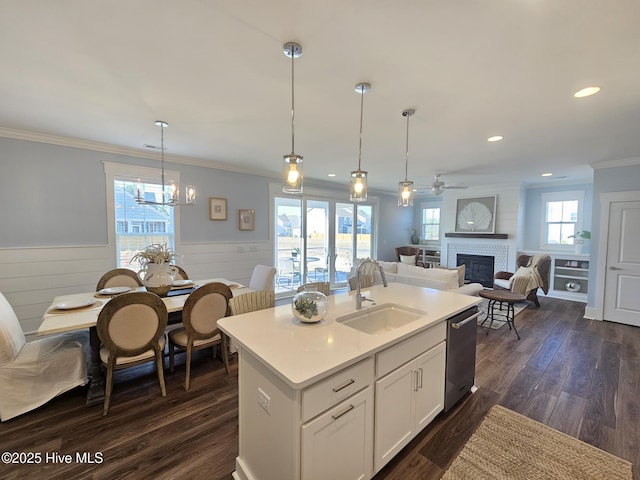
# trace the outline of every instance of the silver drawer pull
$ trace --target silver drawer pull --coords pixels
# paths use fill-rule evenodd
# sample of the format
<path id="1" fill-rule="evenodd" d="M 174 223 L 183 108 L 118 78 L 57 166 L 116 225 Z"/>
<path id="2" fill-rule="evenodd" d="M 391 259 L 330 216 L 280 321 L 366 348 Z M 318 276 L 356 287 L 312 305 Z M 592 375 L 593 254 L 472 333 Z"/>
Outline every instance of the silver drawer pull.
<path id="1" fill-rule="evenodd" d="M 339 419 L 341 417 L 347 413 L 355 408 L 353 404 L 350 404 L 344 411 L 336 415 L 332 415 L 332 418 L 335 420 Z"/>
<path id="2" fill-rule="evenodd" d="M 419 388 L 422 388 L 423 386 L 423 369 L 421 368 L 419 368 Z"/>
<path id="3" fill-rule="evenodd" d="M 468 323 L 474 319 L 476 319 L 481 313 L 479 312 L 475 314 L 461 322 L 451 324 L 454 329 L 458 329 Z"/>
<path id="4" fill-rule="evenodd" d="M 332 388 L 333 392 L 337 393 L 345 388 L 346 388 L 356 382 L 354 379 L 351 379 L 347 381 L 342 385 L 337 387 Z"/>

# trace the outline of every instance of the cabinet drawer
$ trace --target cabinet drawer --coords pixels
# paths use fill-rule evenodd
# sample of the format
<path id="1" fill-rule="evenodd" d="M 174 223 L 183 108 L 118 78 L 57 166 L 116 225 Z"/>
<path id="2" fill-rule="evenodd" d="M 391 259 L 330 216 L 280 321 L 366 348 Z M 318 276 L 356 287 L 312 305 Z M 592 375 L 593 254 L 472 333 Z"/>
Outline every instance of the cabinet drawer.
<path id="1" fill-rule="evenodd" d="M 374 363 L 372 357 L 337 373 L 324 380 L 321 381 L 302 391 L 302 421 L 305 422 L 310 419 L 328 409 L 367 386 L 373 383 L 374 371 Z"/>
<path id="2" fill-rule="evenodd" d="M 376 357 L 376 378 L 380 378 L 400 366 L 428 350 L 446 338 L 446 321 L 443 321 L 409 338 L 378 353 Z"/>

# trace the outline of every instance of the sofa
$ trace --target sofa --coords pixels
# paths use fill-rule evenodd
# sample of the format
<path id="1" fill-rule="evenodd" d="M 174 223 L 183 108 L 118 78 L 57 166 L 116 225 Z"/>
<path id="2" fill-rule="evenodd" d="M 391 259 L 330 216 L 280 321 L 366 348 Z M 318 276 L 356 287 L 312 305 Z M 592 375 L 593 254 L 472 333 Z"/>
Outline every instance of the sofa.
<path id="1" fill-rule="evenodd" d="M 474 296 L 478 296 L 483 287 L 480 283 L 473 283 L 465 284 L 464 279 L 464 264 L 459 267 L 450 269 L 446 268 L 426 268 L 419 266 L 398 262 L 394 262 L 378 261 L 384 270 L 386 279 L 389 283 L 394 282 L 452 292 Z M 381 283 L 381 276 L 373 264 L 366 265 L 367 270 L 361 273 L 372 276 L 374 284 Z M 357 268 L 355 265 L 351 275 L 354 275 Z"/>

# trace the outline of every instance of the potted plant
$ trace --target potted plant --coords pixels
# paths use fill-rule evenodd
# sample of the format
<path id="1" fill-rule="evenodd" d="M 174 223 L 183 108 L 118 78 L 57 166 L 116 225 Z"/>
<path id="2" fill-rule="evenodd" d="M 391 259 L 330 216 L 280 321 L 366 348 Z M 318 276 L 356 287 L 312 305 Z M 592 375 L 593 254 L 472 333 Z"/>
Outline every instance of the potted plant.
<path id="1" fill-rule="evenodd" d="M 582 253 L 583 246 L 586 240 L 590 240 L 591 236 L 590 231 L 582 230 L 584 231 L 579 231 L 574 234 L 569 236 L 568 238 L 573 238 L 574 240 L 575 252 L 578 254 Z"/>
<path id="2" fill-rule="evenodd" d="M 141 268 L 138 272 L 138 276 L 147 290 L 161 296 L 165 296 L 170 290 L 178 270 L 171 264 L 176 256 L 175 252 L 165 244 L 152 244 L 132 257 L 131 262 L 138 261 Z"/>
<path id="3" fill-rule="evenodd" d="M 296 248 L 292 250 L 291 255 L 294 259 L 295 258 L 299 255 L 301 251 L 300 248 Z"/>

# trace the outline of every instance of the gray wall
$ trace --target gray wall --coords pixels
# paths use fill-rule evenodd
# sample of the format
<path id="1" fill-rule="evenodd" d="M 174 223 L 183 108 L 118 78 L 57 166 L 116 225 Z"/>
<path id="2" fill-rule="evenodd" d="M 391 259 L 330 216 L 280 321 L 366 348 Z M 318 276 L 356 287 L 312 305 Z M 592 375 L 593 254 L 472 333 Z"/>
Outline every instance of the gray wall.
<path id="1" fill-rule="evenodd" d="M 54 246 L 102 246 L 108 244 L 107 231 L 106 185 L 103 161 L 159 168 L 159 160 L 141 158 L 8 138 L 0 138 L 0 197 L 4 206 L 0 210 L 0 248 Z M 181 184 L 194 184 L 198 193 L 195 207 L 181 207 L 180 234 L 182 243 L 199 243 L 268 241 L 269 205 L 268 184 L 273 178 L 189 165 L 166 163 L 166 169 L 181 171 Z M 413 225 L 414 209 L 398 207 L 395 195 L 371 193 L 380 197 L 378 249 L 378 258 L 391 260 L 395 258 L 394 247 L 410 243 L 410 232 Z M 208 197 L 227 198 L 227 221 L 209 221 Z M 252 209 L 256 210 L 254 231 L 238 231 L 238 209 Z M 337 187 L 329 187 L 324 183 L 320 187 L 345 193 Z"/>
<path id="2" fill-rule="evenodd" d="M 70 246 L 79 245 L 90 246 L 107 244 L 106 186 L 103 162 L 132 164 L 159 168 L 159 162 L 154 160 L 0 137 L 0 189 L 3 206 L 0 210 L 0 247 Z M 245 241 L 268 241 L 268 178 L 202 167 L 167 163 L 165 168 L 182 172 L 181 184 L 195 184 L 197 191 L 197 205 L 181 208 L 181 243 Z M 213 196 L 227 198 L 228 221 L 210 221 L 208 199 Z M 252 209 L 256 211 L 254 231 L 238 231 L 238 209 Z"/>
<path id="3" fill-rule="evenodd" d="M 598 247 L 600 240 L 600 233 L 601 209 L 600 196 L 604 193 L 614 192 L 635 191 L 640 190 L 640 165 L 630 165 L 617 167 L 597 169 L 594 172 L 592 220 L 591 259 L 590 263 L 592 267 L 589 273 L 589 285 L 596 285 L 597 275 L 596 267 L 598 263 Z M 591 288 L 588 293 L 588 300 L 587 304 L 590 308 L 595 306 L 595 289 Z"/>
<path id="4" fill-rule="evenodd" d="M 524 219 L 524 235 L 522 249 L 527 250 L 540 250 L 540 233 L 541 235 L 543 208 L 542 197 L 542 193 L 581 190 L 585 191 L 583 211 L 583 221 L 582 230 L 592 231 L 593 189 L 593 185 L 587 183 L 579 184 L 543 187 L 536 187 L 528 188 L 526 194 L 526 203 Z"/>
<path id="5" fill-rule="evenodd" d="M 377 255 L 377 260 L 390 261 L 396 261 L 395 249 L 396 247 L 410 244 L 411 229 L 415 228 L 414 223 L 414 209 L 420 206 L 408 207 L 399 207 L 397 204 L 397 197 L 393 195 L 379 195 L 380 199 L 378 230 Z M 419 205 L 416 201 L 414 205 Z"/>

